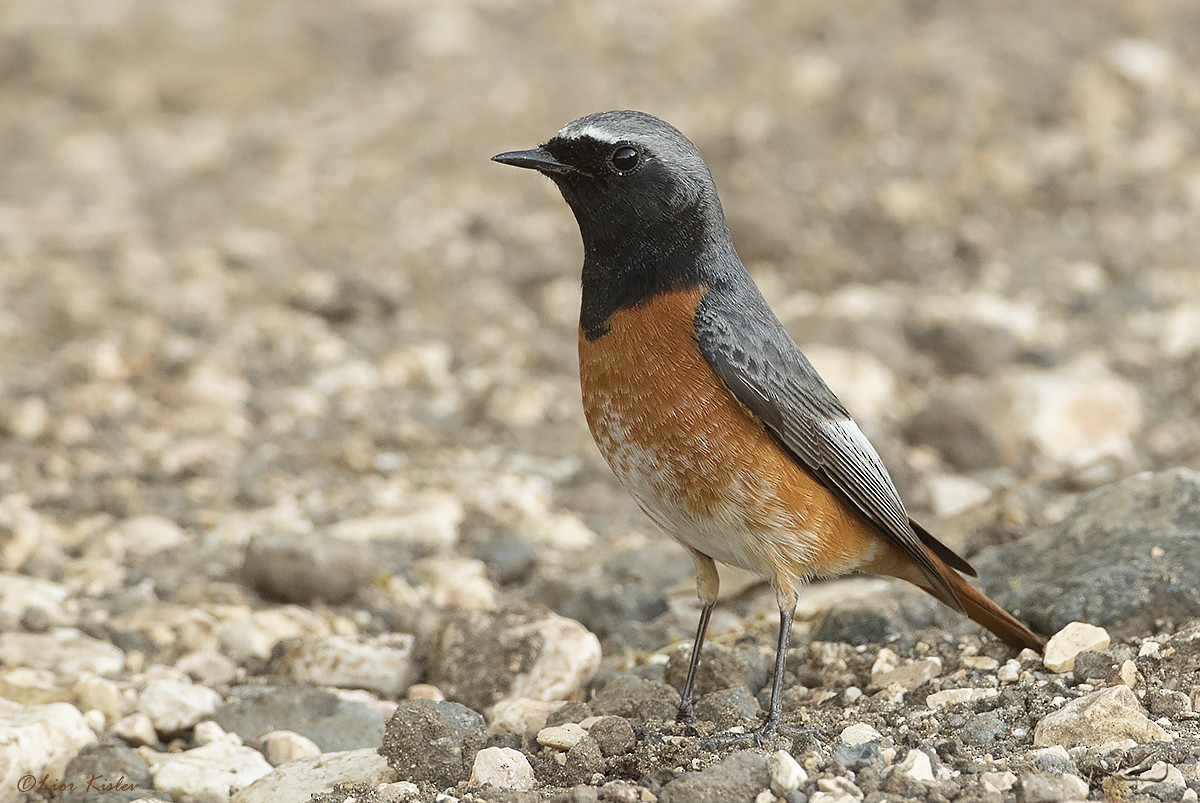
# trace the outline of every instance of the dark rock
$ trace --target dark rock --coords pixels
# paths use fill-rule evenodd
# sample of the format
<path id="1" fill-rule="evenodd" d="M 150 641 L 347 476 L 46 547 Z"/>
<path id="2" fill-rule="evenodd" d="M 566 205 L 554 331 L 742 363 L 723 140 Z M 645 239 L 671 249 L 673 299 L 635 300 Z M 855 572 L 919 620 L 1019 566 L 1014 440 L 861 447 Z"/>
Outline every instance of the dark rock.
<path id="1" fill-rule="evenodd" d="M 694 709 L 696 719 L 713 723 L 719 730 L 725 730 L 755 718 L 760 713 L 760 706 L 756 697 L 749 692 L 747 688 L 739 686 L 734 688 L 718 690 L 705 695 L 696 702 Z"/>
<path id="2" fill-rule="evenodd" d="M 1181 468 L 1154 474 L 1140 474 L 1082 495 L 1063 521 L 1009 544 L 983 552 L 974 562 L 981 576 L 1009 586 L 1005 589 L 992 589 L 998 602 L 1014 613 L 1023 614 L 1036 630 L 1052 634 L 1071 621 L 1083 621 L 1102 626 L 1116 637 L 1159 631 L 1200 616 L 1200 574 L 1190 568 L 1200 564 L 1200 473 Z"/>
<path id="3" fill-rule="evenodd" d="M 530 575 L 537 562 L 537 552 L 529 542 L 515 533 L 504 533 L 476 546 L 474 550 L 475 557 L 484 562 L 499 584 L 505 585 L 521 581 Z"/>
<path id="4" fill-rule="evenodd" d="M 453 785 L 469 776 L 476 753 L 486 744 L 486 728 L 481 715 L 461 704 L 447 701 L 410 700 L 401 702 L 388 722 L 380 752 L 403 779 L 419 782 L 428 781 L 440 787 Z"/>
<path id="5" fill-rule="evenodd" d="M 966 373 L 980 375 L 990 374 L 998 368 L 1015 360 L 1019 351 L 1019 345 L 1012 331 L 1006 328 L 965 319 L 951 323 L 936 323 L 920 328 L 914 327 L 908 332 L 910 340 L 915 348 L 934 357 L 943 372 L 954 374 Z"/>
<path id="6" fill-rule="evenodd" d="M 1009 727 L 995 712 L 984 712 L 970 717 L 959 731 L 960 738 L 964 744 L 975 747 L 985 748 L 990 746 L 999 738 L 1009 731 Z"/>
<path id="7" fill-rule="evenodd" d="M 626 719 L 615 716 L 604 716 L 594 723 L 589 730 L 589 734 L 596 742 L 605 757 L 624 754 L 630 752 L 636 744 L 636 735 L 631 725 Z"/>
<path id="8" fill-rule="evenodd" d="M 762 648 L 746 644 L 732 647 L 720 644 L 711 643 L 704 646 L 696 678 L 696 693 L 700 695 L 723 689 L 742 687 L 755 694 L 767 684 L 772 667 L 774 657 Z M 688 648 L 673 651 L 668 660 L 665 676 L 667 682 L 680 690 L 685 682 L 692 649 Z"/>
<path id="9" fill-rule="evenodd" d="M 594 714 L 589 705 L 581 701 L 568 701 L 549 715 L 546 722 L 546 726 L 554 726 L 566 723 L 577 723 Z"/>
<path id="10" fill-rule="evenodd" d="M 667 721 L 674 719 L 678 711 L 679 693 L 667 683 L 644 679 L 632 674 L 620 673 L 611 677 L 604 687 L 597 692 L 590 705 L 594 714 L 601 716 L 613 715 L 640 722 L 655 719 Z"/>
<path id="11" fill-rule="evenodd" d="M 615 585 L 602 587 L 583 586 L 575 590 L 558 608 L 558 612 L 565 616 L 578 620 L 599 636 L 604 637 L 622 628 L 628 622 L 647 622 L 666 612 L 667 602 L 661 591 L 647 589 L 631 585 Z"/>
<path id="12" fill-rule="evenodd" d="M 830 754 L 830 761 L 840 765 L 851 772 L 858 772 L 867 767 L 873 766 L 881 768 L 887 764 L 877 742 L 872 741 L 854 745 L 838 744 Z"/>
<path id="13" fill-rule="evenodd" d="M 517 676 L 531 667 L 543 648 L 542 637 L 534 630 L 522 626 L 543 618 L 545 613 L 534 608 L 498 612 L 472 612 L 449 615 L 430 643 L 426 666 L 426 681 L 439 687 L 449 699 L 457 700 L 476 710 L 482 710 L 506 696 Z"/>
<path id="14" fill-rule="evenodd" d="M 938 615 L 936 602 L 916 589 L 897 585 L 894 593 L 884 597 L 877 596 L 843 603 L 831 609 L 813 634 L 813 641 L 841 642 L 855 645 L 885 643 L 895 638 L 911 636 L 914 631 L 929 627 L 934 624 Z"/>
<path id="15" fill-rule="evenodd" d="M 568 786 L 590 782 L 593 775 L 604 771 L 604 757 L 597 742 L 590 735 L 584 737 L 565 754 L 565 761 L 560 764 L 559 759 L 564 757 L 560 752 L 550 749 L 545 749 L 533 756 L 535 774 L 540 781 L 552 786 Z"/>
<path id="16" fill-rule="evenodd" d="M 936 449 L 949 464 L 961 470 L 972 471 L 1013 464 L 1019 461 L 1022 451 L 1020 431 L 1010 404 L 995 388 L 973 380 L 951 383 L 930 393 L 925 404 L 909 422 L 904 434 L 912 443 L 929 445 Z"/>
<path id="17" fill-rule="evenodd" d="M 759 753 L 747 749 L 729 754 L 718 763 L 699 772 L 685 774 L 667 784 L 658 796 L 660 803 L 727 803 L 731 801 L 753 801 L 758 794 L 770 786 L 770 776 L 766 758 Z"/>
<path id="18" fill-rule="evenodd" d="M 1106 680 L 1111 676 L 1116 665 L 1114 657 L 1108 652 L 1088 650 L 1084 650 L 1077 655 L 1073 670 L 1074 676 L 1082 680 L 1093 679 L 1099 679 Z"/>
<path id="19" fill-rule="evenodd" d="M 63 777 L 73 783 L 74 788 L 64 791 L 57 800 L 61 803 L 123 803 L 149 797 L 162 797 L 164 793 L 152 792 L 153 784 L 146 761 L 136 750 L 122 745 L 100 743 L 86 746 L 68 763 Z M 88 786 L 87 780 L 93 778 L 98 785 L 114 784 L 120 786 L 130 785 L 130 789 L 99 790 Z"/>
<path id="20" fill-rule="evenodd" d="M 381 713 L 361 703 L 346 701 L 324 690 L 300 686 L 238 686 L 231 691 L 235 700 L 219 709 L 213 718 L 224 730 L 237 733 L 244 741 L 253 743 L 264 733 L 281 729 L 294 731 L 311 739 L 325 752 L 378 747 L 383 736 L 385 719 Z"/>
<path id="21" fill-rule="evenodd" d="M 550 798 L 550 803 L 597 803 L 600 799 L 600 793 L 593 787 L 586 785 L 577 785 L 566 791 L 558 794 Z"/>
<path id="22" fill-rule="evenodd" d="M 265 597 L 287 602 L 302 603 L 316 601 L 340 602 L 349 598 L 359 589 L 369 585 L 377 570 L 377 564 L 370 545 L 338 539 L 322 532 L 305 533 L 276 533 L 254 536 L 248 545 L 242 569 L 242 581 Z"/>

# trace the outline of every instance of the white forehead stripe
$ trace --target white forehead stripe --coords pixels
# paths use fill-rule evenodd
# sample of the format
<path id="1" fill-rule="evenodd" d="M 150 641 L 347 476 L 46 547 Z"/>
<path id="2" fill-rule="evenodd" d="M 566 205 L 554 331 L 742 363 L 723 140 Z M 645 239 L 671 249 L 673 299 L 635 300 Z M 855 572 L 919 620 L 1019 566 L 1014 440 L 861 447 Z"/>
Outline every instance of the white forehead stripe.
<path id="1" fill-rule="evenodd" d="M 575 140 L 585 138 L 590 138 L 600 142 L 613 144 L 630 139 L 629 135 L 622 135 L 595 123 L 588 123 L 578 126 L 569 124 L 559 131 L 558 138 Z"/>

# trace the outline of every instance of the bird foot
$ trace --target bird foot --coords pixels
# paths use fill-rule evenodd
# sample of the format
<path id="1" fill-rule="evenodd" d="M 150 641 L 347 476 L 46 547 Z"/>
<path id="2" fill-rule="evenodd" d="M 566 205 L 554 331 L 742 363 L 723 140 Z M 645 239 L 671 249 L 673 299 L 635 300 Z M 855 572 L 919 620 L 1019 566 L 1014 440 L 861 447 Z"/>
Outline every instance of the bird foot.
<path id="1" fill-rule="evenodd" d="M 813 729 L 795 727 L 783 724 L 776 719 L 769 718 L 756 728 L 744 732 L 730 731 L 705 738 L 702 745 L 708 749 L 717 749 L 750 741 L 757 750 L 774 744 L 779 737 L 791 739 L 803 737 L 820 738 L 818 732 Z"/>

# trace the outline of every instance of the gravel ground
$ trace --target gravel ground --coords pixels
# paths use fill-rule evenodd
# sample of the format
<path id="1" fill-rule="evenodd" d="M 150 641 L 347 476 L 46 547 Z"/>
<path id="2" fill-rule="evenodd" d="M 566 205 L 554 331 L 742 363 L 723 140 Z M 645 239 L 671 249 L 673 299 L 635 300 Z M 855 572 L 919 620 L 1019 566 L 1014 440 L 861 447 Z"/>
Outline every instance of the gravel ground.
<path id="1" fill-rule="evenodd" d="M 379 800 L 560 801 L 1196 800 L 1200 787 L 1200 200 L 1200 11 L 1193 2 L 696 2 L 559 4 L 502 0 L 209 3 L 0 0 L 0 746 L 0 800 L 73 801 Z M 977 564 L 986 589 L 1049 635 L 1072 624 L 1048 655 L 1014 654 L 911 589 L 860 578 L 813 585 L 802 598 L 786 680 L 785 720 L 811 733 L 757 749 L 707 748 L 704 735 L 753 723 L 770 683 L 774 597 L 751 579 L 727 572 L 702 671 L 695 732 L 672 722 L 697 611 L 688 559 L 653 531 L 596 455 L 580 415 L 574 352 L 581 250 L 572 218 L 550 184 L 487 162 L 492 153 L 535 144 L 581 113 L 635 107 L 669 119 L 692 137 L 712 167 L 739 250 L 783 320 L 876 443 L 915 513 Z"/>

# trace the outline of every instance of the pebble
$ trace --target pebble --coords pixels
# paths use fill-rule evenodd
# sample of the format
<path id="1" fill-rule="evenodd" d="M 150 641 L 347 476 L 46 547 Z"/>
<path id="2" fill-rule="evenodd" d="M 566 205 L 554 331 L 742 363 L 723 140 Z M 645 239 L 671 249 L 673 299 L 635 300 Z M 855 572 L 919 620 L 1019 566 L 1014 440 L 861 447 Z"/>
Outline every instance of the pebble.
<path id="1" fill-rule="evenodd" d="M 377 749 L 365 748 L 356 750 L 332 752 L 297 758 L 276 767 L 233 795 L 231 803 L 307 803 L 314 793 L 331 789 L 337 783 L 365 784 L 373 786 L 397 783 L 397 773 L 379 753 Z M 417 791 L 414 785 L 406 784 L 401 789 L 392 790 L 407 793 Z"/>
<path id="2" fill-rule="evenodd" d="M 1171 736 L 1160 726 L 1149 719 L 1133 692 L 1127 686 L 1115 686 L 1094 692 L 1069 702 L 1060 709 L 1045 716 L 1037 724 L 1034 735 L 1034 744 L 1039 746 L 1062 745 L 1067 748 L 1078 746 L 1095 746 L 1128 738 L 1140 744 L 1153 741 L 1172 741 Z"/>
<path id="3" fill-rule="evenodd" d="M 368 586 L 378 570 L 373 550 L 367 544 L 338 537 L 323 531 L 294 533 L 273 533 L 254 536 L 248 544 L 242 568 L 242 580 L 265 597 L 296 603 L 305 603 L 314 601 L 341 602 L 350 598 L 361 588 Z"/>
<path id="4" fill-rule="evenodd" d="M 68 586 L 40 578 L 9 572 L 0 572 L 0 620 L 20 621 L 31 610 L 41 610 L 53 625 L 62 625 L 70 621 L 71 617 L 67 610 Z"/>
<path id="5" fill-rule="evenodd" d="M 808 781 L 808 774 L 790 753 L 785 750 L 778 750 L 768 756 L 768 767 L 770 774 L 771 789 L 775 794 L 783 796 L 794 790 L 798 789 Z"/>
<path id="6" fill-rule="evenodd" d="M 397 501 L 395 509 L 385 514 L 343 520 L 330 529 L 330 534 L 337 538 L 353 541 L 392 540 L 436 551 L 448 550 L 456 544 L 459 538 L 459 529 L 465 515 L 464 505 L 458 497 L 448 492 L 428 490 L 411 493 L 406 498 Z"/>
<path id="7" fill-rule="evenodd" d="M 225 702 L 219 693 L 204 686 L 187 682 L 164 679 L 151 679 L 138 695 L 137 706 L 139 711 L 149 717 L 157 732 L 164 735 L 171 735 L 190 728 L 203 719 L 210 717 Z"/>
<path id="8" fill-rule="evenodd" d="M 1046 668 L 1056 673 L 1065 673 L 1074 670 L 1076 655 L 1085 650 L 1099 651 L 1106 649 L 1111 641 L 1108 633 L 1104 628 L 1081 622 L 1071 622 L 1056 633 L 1046 642 L 1043 661 Z"/>
<path id="9" fill-rule="evenodd" d="M 131 745 L 143 746 L 142 745 L 152 746 L 159 744 L 158 733 L 150 717 L 140 712 L 134 712 L 114 722 L 111 727 L 112 733 Z"/>
<path id="10" fill-rule="evenodd" d="M 271 665 L 272 670 L 299 683 L 321 686 L 364 689 L 389 697 L 399 697 L 421 674 L 414 654 L 415 636 L 398 633 L 375 636 L 347 636 L 333 635 L 316 638 L 289 639 L 277 646 Z"/>
<path id="11" fill-rule="evenodd" d="M 107 555 L 118 555 L 132 557 L 153 555 L 173 549 L 183 544 L 186 537 L 184 531 L 176 522 L 159 515 L 147 514 L 125 519 L 119 522 L 107 533 L 103 536 L 100 542 Z"/>
<path id="12" fill-rule="evenodd" d="M 1025 426 L 1027 435 L 1039 451 L 1050 459 L 1069 466 L 1081 468 L 1106 457 L 1126 459 L 1134 454 L 1133 442 L 1142 425 L 1142 408 L 1137 388 L 1095 360 L 1083 360 L 1070 365 L 1058 367 L 1053 373 L 1022 373 L 1011 381 L 1018 419 Z"/>
<path id="13" fill-rule="evenodd" d="M 428 589 L 430 602 L 437 607 L 463 611 L 490 610 L 496 607 L 496 588 L 487 577 L 486 565 L 476 558 L 432 556 L 418 561 L 414 567 L 415 575 Z"/>
<path id="14" fill-rule="evenodd" d="M 960 688 L 941 691 L 929 695 L 926 699 L 926 703 L 930 709 L 938 709 L 943 707 L 994 698 L 999 694 L 995 688 Z"/>
<path id="15" fill-rule="evenodd" d="M 198 803 L 215 803 L 227 800 L 235 793 L 271 772 L 272 768 L 259 751 L 227 741 L 216 741 L 179 753 L 159 753 L 145 747 L 139 749 L 149 765 L 155 788 L 170 794 L 178 800 L 189 800 Z"/>
<path id="16" fill-rule="evenodd" d="M 880 741 L 883 737 L 876 729 L 869 725 L 864 723 L 857 723 L 843 729 L 840 734 L 840 740 L 845 744 L 853 746 Z"/>
<path id="17" fill-rule="evenodd" d="M 35 669 L 19 666 L 0 670 L 0 697 L 20 701 L 28 705 L 58 702 L 72 702 L 75 696 L 73 689 L 54 673 L 46 669 Z"/>
<path id="18" fill-rule="evenodd" d="M 531 623 L 515 628 L 516 633 L 541 640 L 542 647 L 530 668 L 514 678 L 509 696 L 548 700 L 566 699 L 585 687 L 595 675 L 600 665 L 601 651 L 599 639 L 579 622 L 552 613 Z"/>
<path id="19" fill-rule="evenodd" d="M 81 713 L 73 706 L 66 703 L 54 703 L 43 705 L 25 705 L 0 698 L 0 789 L 5 796 L 17 789 L 18 780 L 27 775 L 41 776 L 44 772 L 60 778 L 67 762 L 83 747 L 96 741 L 96 737 Z"/>
<path id="20" fill-rule="evenodd" d="M 232 690 L 232 700 L 215 713 L 214 720 L 227 731 L 236 733 L 246 742 L 253 743 L 269 732 L 282 729 L 294 731 L 311 739 L 325 752 L 345 751 L 378 746 L 384 734 L 385 716 L 373 708 L 361 702 L 344 700 L 325 690 L 299 686 L 239 686 Z"/>
<path id="21" fill-rule="evenodd" d="M 1005 684 L 1014 683 L 1019 680 L 1021 670 L 1021 666 L 1020 662 L 1014 659 L 1008 659 L 997 671 L 997 678 L 999 682 Z"/>
<path id="22" fill-rule="evenodd" d="M 544 728 L 548 717 L 563 705 L 563 701 L 545 701 L 526 698 L 506 698 L 490 708 L 488 713 L 489 725 L 489 733 L 516 733 L 528 736 L 534 735 Z"/>
<path id="23" fill-rule="evenodd" d="M 533 769 L 525 755 L 518 750 L 502 747 L 489 747 L 481 750 L 476 754 L 469 782 L 472 787 L 488 784 L 501 788 L 522 791 L 533 790 L 536 781 Z"/>
<path id="24" fill-rule="evenodd" d="M 893 684 L 910 691 L 939 676 L 944 668 L 940 657 L 934 656 L 919 659 L 904 663 L 892 669 L 878 673 L 872 671 L 871 682 L 871 689 L 884 688 Z"/>
<path id="25" fill-rule="evenodd" d="M 402 779 L 419 782 L 427 781 L 441 787 L 453 785 L 469 776 L 475 755 L 486 743 L 486 733 L 482 716 L 459 703 L 444 701 L 415 700 L 401 702 L 387 724 L 380 751 Z"/>
<path id="26" fill-rule="evenodd" d="M 80 707 L 84 710 L 99 710 L 109 723 L 114 722 L 127 713 L 126 699 L 119 686 L 111 680 L 90 674 L 84 674 L 77 681 L 74 688 L 74 693 L 79 702 Z"/>
<path id="27" fill-rule="evenodd" d="M 929 757 L 923 750 L 911 749 L 900 762 L 895 765 L 895 772 L 901 773 L 916 781 L 925 782 L 932 782 L 935 778 L 931 761 Z"/>
<path id="28" fill-rule="evenodd" d="M 1084 780 L 1074 775 L 1063 775 L 1051 776 L 1036 774 L 1025 774 L 1019 780 L 1020 799 L 1025 803 L 1059 803 L 1059 801 L 1082 801 L 1088 798 L 1089 786 Z"/>
<path id="29" fill-rule="evenodd" d="M 446 700 L 445 693 L 435 685 L 424 683 L 415 683 L 408 688 L 406 695 L 408 699 Z"/>
<path id="30" fill-rule="evenodd" d="M 587 733 L 582 726 L 575 723 L 563 723 L 565 724 L 544 728 L 537 733 L 536 740 L 542 746 L 563 751 L 567 751 L 574 747 Z"/>
<path id="31" fill-rule="evenodd" d="M 615 716 L 589 717 L 590 723 L 582 723 L 589 735 L 597 744 L 603 756 L 608 757 L 626 754 L 633 750 L 637 743 L 637 738 L 632 726 L 625 718 Z"/>
<path id="32" fill-rule="evenodd" d="M 260 741 L 260 748 L 268 762 L 275 767 L 298 758 L 306 758 L 322 754 L 321 749 L 315 742 L 299 733 L 287 730 L 276 730 L 263 735 Z"/>
<path id="33" fill-rule="evenodd" d="M 175 663 L 175 667 L 197 682 L 210 687 L 223 686 L 232 682 L 237 677 L 238 665 L 221 653 L 214 650 L 199 650 L 184 654 Z"/>
<path id="34" fill-rule="evenodd" d="M 37 669 L 50 670 L 63 677 L 77 677 L 87 672 L 99 675 L 117 675 L 125 666 L 125 655 L 123 651 L 109 643 L 88 636 L 73 628 L 58 628 L 46 633 L 0 632 L 0 664 Z"/>
<path id="35" fill-rule="evenodd" d="M 265 659 L 269 657 L 276 644 L 285 639 L 329 635 L 329 627 L 319 616 L 304 608 L 292 604 L 276 608 L 244 612 L 221 622 L 217 627 L 217 636 L 224 652 L 235 661 L 242 662 L 251 659 Z"/>

